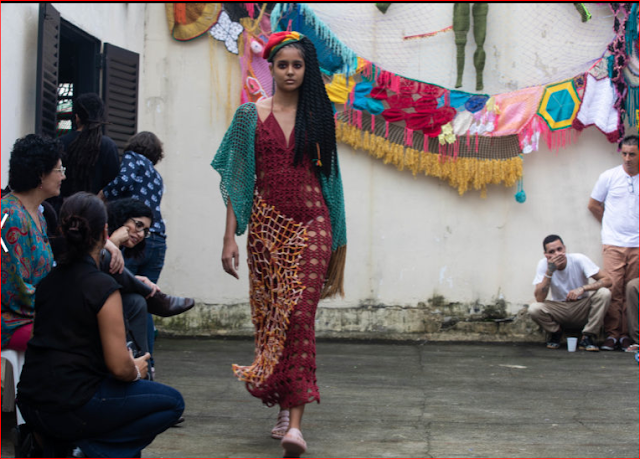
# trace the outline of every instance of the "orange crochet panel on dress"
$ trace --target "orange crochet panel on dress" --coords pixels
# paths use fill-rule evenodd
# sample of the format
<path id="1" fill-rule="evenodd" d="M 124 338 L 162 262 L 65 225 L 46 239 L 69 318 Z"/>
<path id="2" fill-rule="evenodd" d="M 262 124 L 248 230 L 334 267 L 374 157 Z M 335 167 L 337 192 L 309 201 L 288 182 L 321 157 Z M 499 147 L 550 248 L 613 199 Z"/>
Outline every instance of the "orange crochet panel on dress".
<path id="1" fill-rule="evenodd" d="M 248 242 L 252 321 L 256 329 L 256 355 L 253 364 L 249 366 L 234 365 L 233 369 L 238 378 L 256 387 L 260 387 L 271 375 L 283 352 L 291 312 L 302 296 L 304 287 L 298 276 L 299 266 L 302 252 L 307 244 L 307 230 L 303 225 L 283 216 L 256 194 L 249 231 Z"/>

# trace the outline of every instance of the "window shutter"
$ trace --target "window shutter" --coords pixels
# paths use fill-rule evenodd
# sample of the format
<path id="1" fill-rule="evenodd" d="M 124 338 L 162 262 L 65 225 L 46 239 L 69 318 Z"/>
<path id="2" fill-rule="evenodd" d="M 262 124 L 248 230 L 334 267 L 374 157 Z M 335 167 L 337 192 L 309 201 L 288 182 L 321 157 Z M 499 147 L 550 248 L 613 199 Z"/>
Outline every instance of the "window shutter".
<path id="1" fill-rule="evenodd" d="M 105 106 L 105 118 L 108 123 L 105 128 L 105 134 L 113 139 L 122 152 L 124 147 L 132 135 L 137 132 L 137 111 L 139 68 L 139 54 L 121 48 L 105 42 L 104 47 L 103 95 Z"/>
<path id="2" fill-rule="evenodd" d="M 57 123 L 56 116 L 59 69 L 60 35 L 60 13 L 48 3 L 40 3 L 39 10 L 39 21 L 37 61 L 36 112 L 35 133 L 49 136 L 55 139 Z"/>

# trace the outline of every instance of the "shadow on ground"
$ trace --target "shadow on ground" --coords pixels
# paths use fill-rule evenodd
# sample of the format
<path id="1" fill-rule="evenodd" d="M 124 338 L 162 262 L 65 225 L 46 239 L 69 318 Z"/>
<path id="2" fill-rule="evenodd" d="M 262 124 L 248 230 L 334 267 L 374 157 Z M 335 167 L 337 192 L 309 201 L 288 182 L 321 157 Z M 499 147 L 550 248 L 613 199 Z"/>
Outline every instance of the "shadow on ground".
<path id="1" fill-rule="evenodd" d="M 638 366 L 632 354 L 619 352 L 569 353 L 564 349 L 552 351 L 536 344 L 438 343 L 383 344 L 339 342 L 318 342 L 318 379 L 322 402 L 307 407 L 302 429 L 309 447 L 305 458 L 546 457 L 601 457 L 616 458 L 639 457 L 638 390 Z M 253 344 L 250 340 L 180 339 L 162 337 L 157 343 L 155 355 L 158 381 L 180 389 L 186 401 L 185 422 L 159 436 L 143 453 L 143 457 L 190 458 L 282 458 L 282 448 L 268 435 L 277 415 L 276 408 L 267 408 L 250 396 L 231 372 L 231 363 L 250 364 L 253 356 Z M 2 413 L 2 457 L 13 457 L 10 429 L 16 420 L 12 413 Z"/>

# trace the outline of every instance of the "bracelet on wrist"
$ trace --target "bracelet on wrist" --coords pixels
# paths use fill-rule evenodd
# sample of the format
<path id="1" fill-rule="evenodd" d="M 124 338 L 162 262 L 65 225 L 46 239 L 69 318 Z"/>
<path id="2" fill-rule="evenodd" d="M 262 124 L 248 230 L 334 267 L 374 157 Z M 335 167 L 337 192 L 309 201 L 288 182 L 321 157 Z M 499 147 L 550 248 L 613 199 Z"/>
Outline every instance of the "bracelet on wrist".
<path id="1" fill-rule="evenodd" d="M 544 276 L 549 279 L 552 279 L 552 276 L 545 273 L 545 275 Z"/>

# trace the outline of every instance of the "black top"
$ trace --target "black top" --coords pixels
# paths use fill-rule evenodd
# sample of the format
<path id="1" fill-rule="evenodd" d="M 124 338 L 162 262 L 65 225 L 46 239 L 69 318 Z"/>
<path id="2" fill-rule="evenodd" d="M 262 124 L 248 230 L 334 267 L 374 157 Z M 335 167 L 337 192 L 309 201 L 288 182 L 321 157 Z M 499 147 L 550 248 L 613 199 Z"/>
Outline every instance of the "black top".
<path id="1" fill-rule="evenodd" d="M 117 145 L 110 137 L 103 135 L 101 142 L 99 155 L 91 176 L 89 189 L 80 189 L 73 185 L 70 180 L 64 180 L 62 184 L 60 197 L 65 198 L 79 191 L 87 191 L 96 194 L 117 177 L 120 167 L 120 163 Z M 64 151 L 68 151 L 71 143 L 80 135 L 80 131 L 72 131 L 67 134 L 59 138 L 64 147 Z M 74 164 L 63 161 L 64 166 L 69 169 L 69 171 L 73 170 Z"/>
<path id="2" fill-rule="evenodd" d="M 93 396 L 101 382 L 108 374 L 100 338 L 97 316 L 107 298 L 121 286 L 109 275 L 100 271 L 92 258 L 88 256 L 83 260 L 67 265 L 56 266 L 36 287 L 34 334 L 27 347 L 25 362 L 18 387 L 18 399 L 46 411 L 69 411 L 81 407 Z"/>

